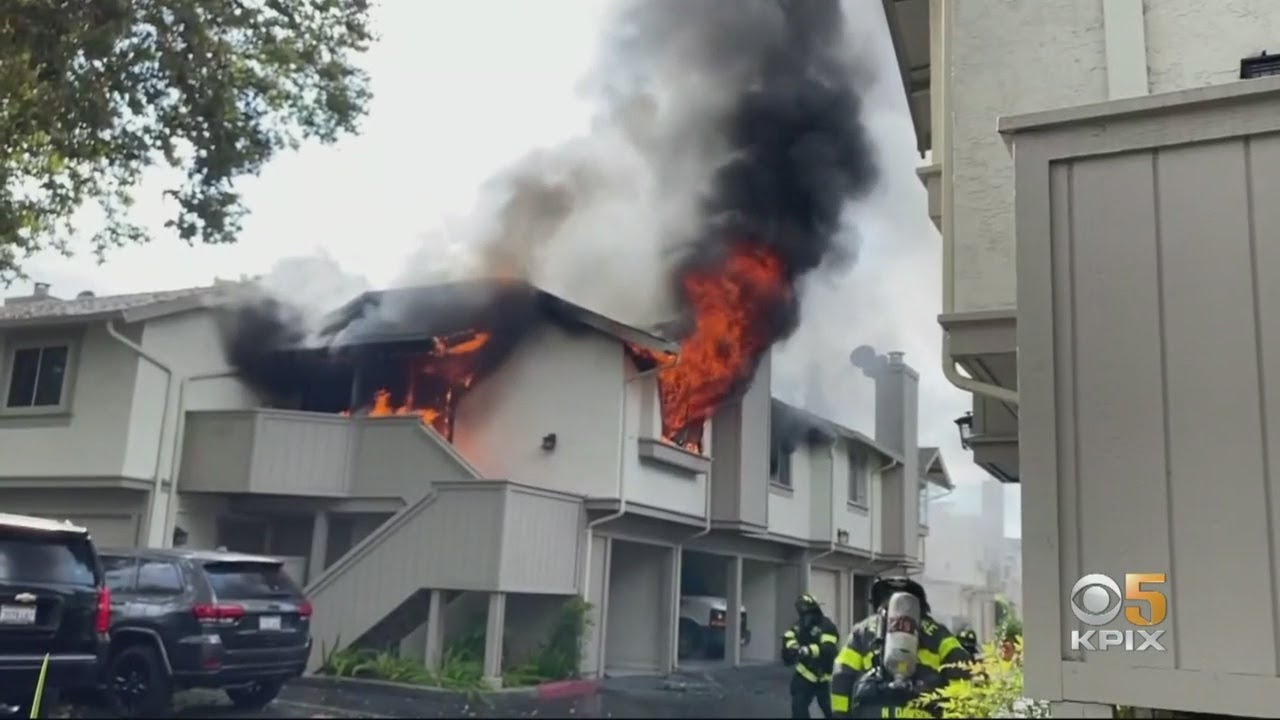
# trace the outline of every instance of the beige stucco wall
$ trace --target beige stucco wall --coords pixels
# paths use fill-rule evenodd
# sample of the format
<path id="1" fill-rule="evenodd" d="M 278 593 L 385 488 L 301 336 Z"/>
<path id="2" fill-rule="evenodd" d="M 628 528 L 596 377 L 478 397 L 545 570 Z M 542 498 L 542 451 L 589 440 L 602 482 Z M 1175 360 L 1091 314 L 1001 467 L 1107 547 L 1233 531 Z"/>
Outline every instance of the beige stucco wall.
<path id="1" fill-rule="evenodd" d="M 1223 0 L 1215 3 L 1192 0 L 1144 0 L 1145 16 L 1138 33 L 1145 34 L 1146 52 L 1116 52 L 1109 69 L 1103 0 L 943 0 L 946 36 L 944 53 L 935 53 L 933 104 L 938 122 L 950 125 L 935 133 L 935 158 L 944 157 L 944 181 L 951 185 L 950 207 L 943 209 L 955 245 L 954 264 L 955 312 L 1014 307 L 1016 303 L 1013 230 L 1013 177 L 1010 153 L 996 131 L 997 117 L 1108 100 L 1109 74 L 1145 74 L 1152 94 L 1238 80 L 1239 59 L 1273 47 L 1280 32 L 1280 16 L 1272 0 Z M 1116 21 L 1112 27 L 1129 45 L 1142 39 Z M 1140 67 L 1113 67 L 1118 62 L 1134 63 Z"/>

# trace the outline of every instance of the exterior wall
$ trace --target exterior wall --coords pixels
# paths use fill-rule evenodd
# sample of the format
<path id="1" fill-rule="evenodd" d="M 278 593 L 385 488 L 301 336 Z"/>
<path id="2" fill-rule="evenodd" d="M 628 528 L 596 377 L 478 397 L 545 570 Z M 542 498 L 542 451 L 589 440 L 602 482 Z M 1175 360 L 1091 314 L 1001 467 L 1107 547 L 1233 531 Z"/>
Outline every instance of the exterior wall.
<path id="1" fill-rule="evenodd" d="M 712 513 L 714 521 L 732 523 L 761 530 L 768 526 L 770 445 L 758 439 L 770 437 L 771 409 L 771 355 L 766 354 L 758 367 L 751 385 L 744 397 L 720 410 L 714 419 L 713 438 L 716 450 L 712 474 Z"/>
<path id="2" fill-rule="evenodd" d="M 0 511 L 38 516 L 61 520 L 70 520 L 89 529 L 96 543 L 102 546 L 128 547 L 134 545 L 141 535 L 145 509 L 146 492 L 120 489 L 82 489 L 42 489 L 0 490 Z"/>
<path id="3" fill-rule="evenodd" d="M 544 325 L 527 338 L 491 377 L 485 378 L 463 397 L 456 412 L 454 445 L 485 477 L 511 480 L 535 486 L 593 497 L 614 497 L 617 491 L 624 365 L 627 361 L 619 343 L 591 332 L 572 336 L 553 326 Z M 553 452 L 541 449 L 542 438 L 552 432 L 558 439 Z"/>
<path id="4" fill-rule="evenodd" d="M 1280 313 L 1280 217 L 1270 200 L 1280 189 L 1280 78 L 1268 78 L 1003 122 L 1016 147 L 1018 189 L 1020 436 L 1023 477 L 1024 614 L 1027 631 L 1027 689 L 1038 697 L 1241 715 L 1267 715 L 1280 701 L 1275 551 L 1280 528 L 1272 458 L 1280 457 L 1280 432 L 1270 418 L 1280 417 L 1280 338 L 1275 331 Z M 1083 572 L 1102 572 L 1122 580 L 1126 573 L 1166 573 L 1167 610 L 1163 653 L 1079 652 L 1068 647 L 1068 632 L 1079 628 L 1068 605 L 1071 587 Z M 1224 612 L 1223 588 L 1231 588 L 1228 612 L 1249 622 L 1214 622 Z"/>
<path id="5" fill-rule="evenodd" d="M 63 478 L 122 478 L 126 473 L 128 423 L 137 370 L 137 358 L 132 352 L 109 336 L 102 324 L 89 326 L 71 326 L 24 331 L 8 331 L 0 335 L 0 376 L 5 386 L 0 392 L 7 395 L 12 347 L 28 342 L 70 343 L 72 368 L 65 391 L 69 393 L 69 405 L 65 414 L 24 416 L 0 408 L 0 479 Z M 133 478 L 148 480 L 153 477 L 154 467 L 139 468 L 135 464 Z"/>
<path id="6" fill-rule="evenodd" d="M 628 503 L 637 503 L 697 518 L 705 518 L 709 503 L 706 473 L 692 473 L 681 467 L 640 458 L 639 441 L 661 437 L 661 416 L 656 375 L 639 375 L 630 359 L 624 359 L 627 382 L 624 388 L 622 411 L 625 423 L 621 449 L 624 490 Z M 707 423 L 704 437 L 704 451 L 707 456 L 713 455 L 711 423 Z M 616 496 L 616 487 L 610 485 L 605 496 Z M 674 448 L 676 453 L 694 458 L 693 454 Z M 618 408 L 612 407 L 611 412 L 618 413 Z"/>
<path id="7" fill-rule="evenodd" d="M 1270 0 L 1227 0 L 1210 4 L 1193 0 L 1149 0 L 1141 4 L 1145 12 L 1132 13 L 1131 3 L 1094 0 L 1052 0 L 1031 3 L 1008 0 L 933 0 L 942 3 L 942 12 L 933 16 L 945 24 L 945 41 L 933 58 L 934 158 L 943 157 L 944 183 L 949 184 L 950 202 L 944 201 L 943 226 L 954 242 L 954 310 L 958 312 L 1012 307 L 1015 303 L 1015 281 L 1013 165 L 1007 148 L 994 129 L 996 117 L 1091 103 L 1148 91 L 1156 93 L 1230 82 L 1238 78 L 1239 59 L 1270 47 L 1280 30 L 1280 21 Z"/>
<path id="8" fill-rule="evenodd" d="M 802 445 L 791 454 L 791 487 L 786 487 L 773 483 L 768 484 L 769 497 L 768 524 L 770 534 L 807 541 L 814 539 L 813 510 L 821 504 L 814 500 L 815 484 L 813 480 L 813 457 L 815 453 L 825 451 L 808 445 Z"/>
<path id="9" fill-rule="evenodd" d="M 875 549 L 872 540 L 872 506 L 883 491 L 879 469 L 883 462 L 874 457 L 868 457 L 864 460 L 868 474 L 868 501 L 865 507 L 853 504 L 850 499 L 850 451 L 858 452 L 848 440 L 834 445 L 831 462 L 833 481 L 832 505 L 836 516 L 836 530 L 846 530 L 849 534 L 848 544 L 855 548 L 870 551 Z M 865 457 L 867 453 L 864 448 L 861 454 Z"/>

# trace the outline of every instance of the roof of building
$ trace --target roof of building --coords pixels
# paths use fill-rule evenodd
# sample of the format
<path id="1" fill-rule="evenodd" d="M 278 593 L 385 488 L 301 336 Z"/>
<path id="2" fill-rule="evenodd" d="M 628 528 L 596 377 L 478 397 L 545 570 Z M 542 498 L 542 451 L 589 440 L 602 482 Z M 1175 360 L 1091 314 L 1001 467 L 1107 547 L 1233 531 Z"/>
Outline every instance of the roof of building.
<path id="1" fill-rule="evenodd" d="M 339 327 L 365 314 L 367 308 L 383 304 L 397 303 L 401 305 L 395 316 L 426 317 L 443 308 L 448 309 L 471 306 L 479 310 L 501 294 L 520 299 L 529 298 L 545 316 L 587 327 L 622 341 L 665 352 L 678 352 L 679 344 L 655 332 L 637 328 L 612 319 L 528 283 L 476 280 L 425 286 L 404 287 L 363 293 L 329 315 Z M 345 335 L 338 344 L 361 344 L 420 340 L 440 333 L 441 329 L 426 322 L 406 324 L 397 320 L 382 321 L 375 316 L 358 331 Z M 494 311 L 502 313 L 505 309 L 497 306 Z"/>
<path id="2" fill-rule="evenodd" d="M 0 327 L 9 327 L 31 325 L 47 325 L 116 319 L 126 322 L 139 321 L 214 305 L 222 289 L 219 285 L 107 296 L 91 296 L 65 300 L 55 298 L 45 299 L 22 298 L 22 302 L 7 302 L 0 306 Z"/>
<path id="3" fill-rule="evenodd" d="M 823 432 L 832 437 L 839 437 L 844 438 L 874 452 L 888 460 L 893 460 L 900 463 L 905 461 L 902 454 L 862 433 L 823 417 L 784 402 L 776 398 L 772 398 L 772 403 L 785 409 L 789 412 L 809 423 L 816 429 Z"/>
<path id="4" fill-rule="evenodd" d="M 953 484 L 939 447 L 921 447 L 918 451 L 919 455 L 918 466 L 920 475 L 933 483 L 952 490 Z"/>
<path id="5" fill-rule="evenodd" d="M 197 309 L 215 307 L 227 301 L 231 290 L 244 286 L 241 282 L 218 281 L 213 285 L 160 291 L 107 296 L 91 296 L 65 300 L 56 298 L 40 299 L 34 297 L 14 298 L 0 306 L 0 328 L 52 325 L 115 320 L 128 323 L 148 320 Z M 623 341 L 666 352 L 678 352 L 679 344 L 656 333 L 633 327 L 607 317 L 548 292 L 528 285 L 513 284 L 533 291 L 545 310 Z M 394 297 L 482 291 L 493 287 L 494 283 L 476 281 L 365 292 L 333 313 L 339 315 L 357 306 L 366 305 Z M 383 339 L 410 340 L 401 327 Z M 423 335 L 417 331 L 408 335 Z"/>

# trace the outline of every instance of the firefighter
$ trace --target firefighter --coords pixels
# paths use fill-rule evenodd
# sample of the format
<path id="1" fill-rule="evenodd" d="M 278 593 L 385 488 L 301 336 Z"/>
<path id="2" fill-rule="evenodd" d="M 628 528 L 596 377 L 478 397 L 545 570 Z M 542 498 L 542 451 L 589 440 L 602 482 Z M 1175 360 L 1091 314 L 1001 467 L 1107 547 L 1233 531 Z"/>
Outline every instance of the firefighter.
<path id="1" fill-rule="evenodd" d="M 911 701 L 968 674 L 962 667 L 943 667 L 972 661 L 970 655 L 948 629 L 930 616 L 926 593 L 920 584 L 904 576 L 878 579 L 871 587 L 869 600 L 874 613 L 855 626 L 846 645 L 837 656 L 831 685 L 832 705 L 837 717 L 933 717 L 935 713 L 909 707 Z M 889 599 L 895 592 L 907 592 L 919 599 L 921 611 L 919 630 L 916 671 L 905 685 L 892 682 L 882 664 L 883 629 Z"/>
<path id="2" fill-rule="evenodd" d="M 964 628 L 956 633 L 956 637 L 965 651 L 969 653 L 974 660 L 980 659 L 981 652 L 976 633 L 972 628 Z"/>
<path id="3" fill-rule="evenodd" d="M 799 620 L 783 636 L 782 658 L 785 665 L 795 667 L 790 687 L 792 718 L 810 718 L 810 705 L 816 699 L 824 717 L 833 718 L 831 703 L 830 684 L 832 667 L 839 647 L 838 629 L 832 621 L 824 615 L 818 602 L 812 595 L 803 594 L 796 600 L 795 607 Z"/>

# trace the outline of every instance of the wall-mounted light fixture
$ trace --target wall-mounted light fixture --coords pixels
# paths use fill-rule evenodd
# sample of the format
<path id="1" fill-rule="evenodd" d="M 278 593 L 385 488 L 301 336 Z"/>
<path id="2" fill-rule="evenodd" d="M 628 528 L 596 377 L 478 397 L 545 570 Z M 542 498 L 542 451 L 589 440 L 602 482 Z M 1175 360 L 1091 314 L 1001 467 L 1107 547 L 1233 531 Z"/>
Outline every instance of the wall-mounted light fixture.
<path id="1" fill-rule="evenodd" d="M 962 448 L 966 449 L 970 449 L 969 442 L 972 436 L 973 415 L 972 411 L 968 411 L 963 415 L 953 421 L 957 426 L 960 438 Z"/>
<path id="2" fill-rule="evenodd" d="M 550 433 L 543 436 L 541 443 L 541 448 L 545 451 L 549 452 L 555 450 L 557 443 L 557 435 L 554 433 Z"/>
<path id="3" fill-rule="evenodd" d="M 1262 51 L 1259 55 L 1242 58 L 1240 62 L 1240 79 L 1252 79 L 1280 75 L 1280 56 L 1269 56 L 1266 51 Z"/>
<path id="4" fill-rule="evenodd" d="M 849 534 L 847 530 L 842 529 L 837 532 L 837 543 L 841 545 L 848 545 L 849 538 Z"/>

